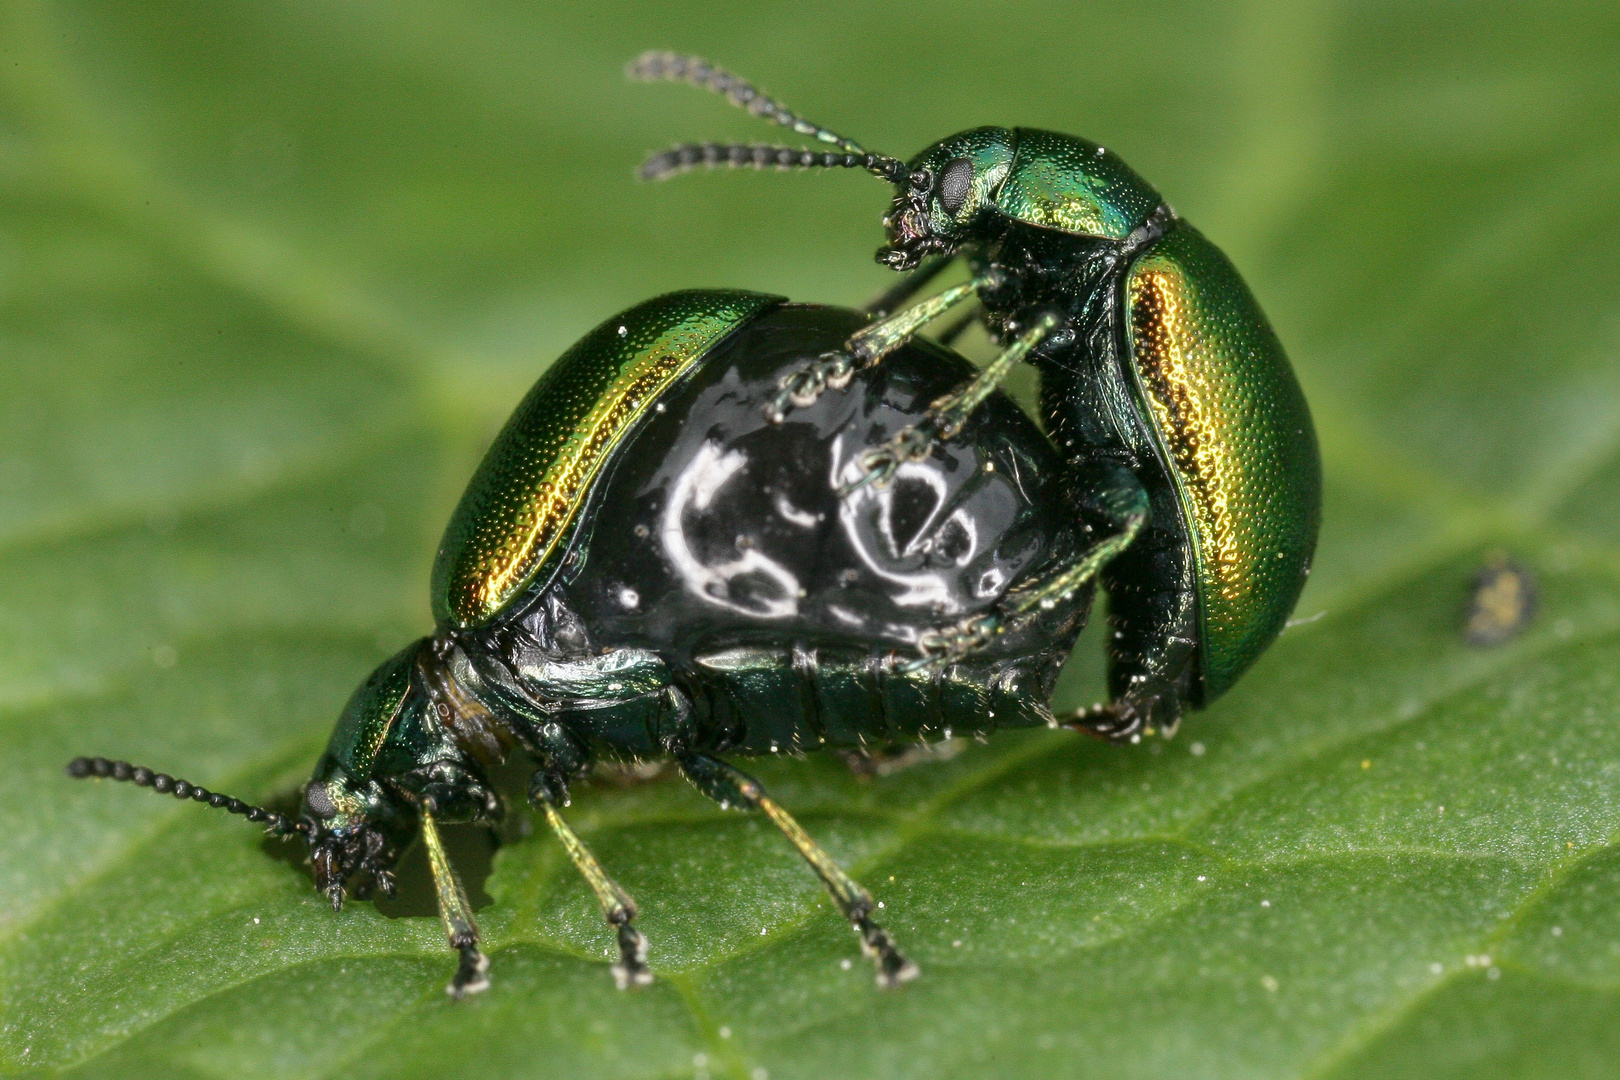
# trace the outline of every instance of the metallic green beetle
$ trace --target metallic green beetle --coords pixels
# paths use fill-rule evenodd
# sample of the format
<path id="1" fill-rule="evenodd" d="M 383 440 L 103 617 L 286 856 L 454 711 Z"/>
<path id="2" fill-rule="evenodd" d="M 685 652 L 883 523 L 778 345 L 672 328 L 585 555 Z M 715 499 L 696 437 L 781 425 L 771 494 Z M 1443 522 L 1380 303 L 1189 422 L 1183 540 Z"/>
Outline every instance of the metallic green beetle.
<path id="1" fill-rule="evenodd" d="M 1225 691 L 1280 632 L 1306 576 L 1319 518 L 1320 469 L 1308 411 L 1276 337 L 1230 263 L 1118 159 L 1083 139 L 1024 129 L 978 129 L 944 140 L 906 165 L 805 121 L 742 82 L 697 60 L 655 53 L 632 66 L 638 78 L 678 78 L 723 92 L 753 112 L 838 148 L 837 152 L 711 145 L 681 146 L 646 163 L 651 178 L 703 164 L 866 168 L 899 187 L 880 260 L 912 275 L 874 305 L 877 321 L 743 292 L 686 293 L 647 302 L 596 329 L 545 375 L 497 439 L 450 524 L 433 571 L 436 632 L 387 661 L 352 697 L 293 819 L 118 760 L 77 758 L 70 774 L 125 780 L 229 810 L 310 842 L 317 886 L 333 899 L 391 888 L 393 863 L 418 829 L 425 842 L 450 942 L 461 954 L 452 994 L 487 986 L 474 917 L 439 840 L 436 821 L 489 821 L 501 808 L 484 770 L 519 746 L 537 763 L 530 794 L 591 886 L 618 938 L 621 986 L 650 978 L 633 904 L 561 818 L 569 783 L 597 756 L 671 756 L 698 788 L 721 803 L 764 811 L 814 867 L 890 986 L 917 973 L 871 917 L 876 904 L 754 781 L 715 755 L 891 745 L 915 738 L 1059 721 L 1048 709 L 1049 692 L 1101 580 L 1110 592 L 1112 700 L 1065 721 L 1112 741 L 1163 730 Z M 1005 350 L 982 373 L 915 332 L 971 299 Z M 1016 361 L 1038 367 L 1047 439 L 994 387 Z M 960 253 L 972 280 L 891 315 Z"/>
<path id="2" fill-rule="evenodd" d="M 316 886 L 333 902 L 391 888 L 398 854 L 421 833 L 450 943 L 461 957 L 450 991 L 458 996 L 487 986 L 476 922 L 439 837 L 438 822 L 491 822 L 503 809 L 487 770 L 520 748 L 535 764 L 529 794 L 595 893 L 619 946 L 613 972 L 622 987 L 651 978 L 634 904 L 561 817 L 570 785 L 596 759 L 671 758 L 698 789 L 720 803 L 763 811 L 810 863 L 876 963 L 880 985 L 901 983 L 917 972 L 873 918 L 877 905 L 758 784 L 719 756 L 885 747 L 1057 721 L 1047 706 L 1059 670 L 1089 612 L 1090 590 L 1050 585 L 1094 539 L 1078 519 L 1094 511 L 1036 425 L 1005 397 L 993 395 L 929 461 L 906 463 L 889 484 L 841 491 L 861 475 L 860 456 L 926 415 L 931 402 L 974 371 L 967 361 L 937 344 L 913 341 L 781 424 L 765 415 L 781 380 L 845 340 L 866 321 L 858 314 L 745 291 L 705 290 L 670 294 L 630 308 L 587 335 L 546 371 L 497 437 L 447 526 L 432 573 L 434 632 L 382 664 L 349 700 L 292 818 L 118 760 L 77 758 L 71 775 L 124 780 L 228 810 L 309 842 Z M 916 644 L 943 622 L 994 614 L 1009 627 L 970 656 L 919 664 Z"/>
<path id="3" fill-rule="evenodd" d="M 653 51 L 630 65 L 633 79 L 682 81 L 718 92 L 752 113 L 836 148 L 836 152 L 754 145 L 686 144 L 647 159 L 641 175 L 652 180 L 699 166 L 860 168 L 897 185 L 878 261 L 911 275 L 873 307 L 879 318 L 838 349 L 787 378 L 771 407 L 776 420 L 838 386 L 953 307 L 977 300 L 978 309 L 940 338 L 946 342 L 976 317 L 1006 349 L 980 375 L 934 404 L 927 416 L 863 458 L 864 482 L 885 483 L 903 463 L 927 459 L 1020 358 L 1035 364 L 1041 379 L 1041 416 L 1080 487 L 1111 511 L 1091 525 L 1105 536 L 1067 572 L 1076 584 L 1102 571 L 1112 627 L 1109 703 L 1082 712 L 1073 722 L 1106 739 L 1131 741 L 1152 730 L 1173 731 L 1185 707 L 1202 708 L 1228 689 L 1281 632 L 1306 580 L 1319 526 L 1322 474 L 1309 410 L 1279 341 L 1232 264 L 1114 153 L 1081 138 L 1026 128 L 981 127 L 941 140 L 905 164 L 801 118 L 747 83 L 697 58 Z M 946 627 L 923 643 L 931 656 L 969 656 L 1006 625 L 992 613 Z M 959 255 L 967 261 L 972 280 L 892 314 Z"/>

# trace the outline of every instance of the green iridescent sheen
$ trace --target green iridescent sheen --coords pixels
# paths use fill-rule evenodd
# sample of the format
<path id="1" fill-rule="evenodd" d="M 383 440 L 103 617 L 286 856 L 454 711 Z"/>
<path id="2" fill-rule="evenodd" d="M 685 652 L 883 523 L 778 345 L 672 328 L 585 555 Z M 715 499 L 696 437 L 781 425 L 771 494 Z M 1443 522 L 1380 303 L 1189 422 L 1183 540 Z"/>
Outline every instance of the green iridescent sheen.
<path id="1" fill-rule="evenodd" d="M 929 202 L 930 227 L 940 236 L 952 236 L 968 226 L 981 210 L 989 207 L 1014 220 L 1071 234 L 1122 240 L 1146 221 L 1161 202 L 1159 194 L 1115 154 L 1085 139 L 1037 129 L 984 127 L 964 132 L 932 145 L 909 164 L 912 169 L 926 169 L 936 177 L 942 175 L 952 161 L 966 158 L 974 163 L 972 193 L 956 215 L 945 215 L 937 197 Z"/>
<path id="2" fill-rule="evenodd" d="M 935 196 L 928 209 L 930 228 L 943 235 L 950 235 L 972 220 L 986 207 L 993 206 L 996 193 L 1007 176 L 1014 157 L 1014 133 L 1007 128 L 985 127 L 961 133 L 938 143 L 927 149 L 910 163 L 912 170 L 926 170 L 936 177 L 940 176 L 953 160 L 966 159 L 974 163 L 973 178 L 969 194 L 956 215 L 946 214 Z"/>
<path id="3" fill-rule="evenodd" d="M 998 194 L 996 203 L 1007 216 L 1030 224 L 1076 234 L 1122 240 L 1146 221 L 1162 200 L 1157 192 L 1117 155 L 1087 140 L 1064 134 L 1020 127 L 1014 131 L 1017 149 L 1014 166 Z"/>
<path id="4" fill-rule="evenodd" d="M 327 756 L 354 777 L 365 777 L 371 775 L 376 759 L 389 735 L 410 686 L 414 661 L 419 645 L 413 643 L 377 668 L 351 696 L 342 713 L 329 741 Z"/>
<path id="5" fill-rule="evenodd" d="M 484 625 L 534 582 L 565 544 L 601 468 L 661 395 L 729 333 L 764 311 L 785 302 L 780 297 L 734 290 L 696 290 L 668 294 L 637 306 L 599 326 L 564 354 L 539 380 L 498 435 L 465 492 L 448 525 L 432 571 L 433 613 L 440 624 L 464 628 Z"/>
<path id="6" fill-rule="evenodd" d="M 1242 279 L 1224 255 L 1191 226 L 1179 222 L 1137 260 L 1128 277 L 1126 291 L 1135 376 L 1185 511 L 1193 544 L 1203 632 L 1203 697 L 1207 703 L 1228 688 L 1280 633 L 1304 585 L 1319 526 L 1322 469 L 1307 404 L 1278 339 Z"/>

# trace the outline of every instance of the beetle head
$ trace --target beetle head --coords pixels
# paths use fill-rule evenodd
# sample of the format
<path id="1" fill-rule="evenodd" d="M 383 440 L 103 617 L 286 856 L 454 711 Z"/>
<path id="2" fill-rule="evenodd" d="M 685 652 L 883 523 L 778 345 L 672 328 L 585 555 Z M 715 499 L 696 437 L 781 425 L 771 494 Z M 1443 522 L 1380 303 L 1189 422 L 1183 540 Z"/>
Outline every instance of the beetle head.
<path id="1" fill-rule="evenodd" d="M 899 185 L 895 200 L 884 220 L 889 242 L 877 251 L 878 261 L 898 271 L 914 269 L 928 254 L 948 254 L 973 235 L 1011 169 L 1015 152 L 1014 132 L 1006 128 L 986 127 L 955 135 L 931 146 L 910 162 L 908 178 Z"/>
<path id="2" fill-rule="evenodd" d="M 393 890 L 392 868 L 415 826 L 414 809 L 373 782 L 359 785 L 327 754 L 305 791 L 302 814 L 297 819 L 210 790 L 181 779 L 124 761 L 82 757 L 70 762 L 67 773 L 76 778 L 100 778 L 124 781 L 178 798 L 200 802 L 264 825 L 270 833 L 284 837 L 303 836 L 310 845 L 317 889 L 331 898 L 335 908 L 340 907 L 346 888 L 362 898 L 375 889 L 391 895 Z"/>
<path id="3" fill-rule="evenodd" d="M 492 759 L 500 757 L 501 746 L 489 728 L 487 710 L 468 700 L 444 668 L 433 642 L 424 638 L 384 662 L 357 688 L 345 707 L 304 794 L 303 815 L 317 830 L 310 840 L 317 888 L 339 908 L 346 891 L 362 899 L 372 891 L 393 892 L 392 868 L 419 826 L 419 806 L 429 806 L 442 821 L 487 821 L 500 815 L 500 802 L 465 745 L 470 739 Z"/>
<path id="4" fill-rule="evenodd" d="M 316 825 L 310 837 L 311 856 L 316 888 L 330 899 L 335 909 L 340 908 L 346 892 L 363 899 L 374 890 L 391 896 L 394 889 L 393 866 L 416 828 L 416 811 L 406 800 L 375 780 L 358 780 L 347 773 L 329 753 L 323 757 L 303 794 L 303 817 Z"/>

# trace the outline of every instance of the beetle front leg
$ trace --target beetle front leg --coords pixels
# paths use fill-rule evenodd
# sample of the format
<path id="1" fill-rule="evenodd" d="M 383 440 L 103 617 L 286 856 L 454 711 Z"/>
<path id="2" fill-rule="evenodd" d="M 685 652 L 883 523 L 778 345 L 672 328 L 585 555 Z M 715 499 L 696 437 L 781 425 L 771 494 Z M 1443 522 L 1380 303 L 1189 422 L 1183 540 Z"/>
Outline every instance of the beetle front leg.
<path id="1" fill-rule="evenodd" d="M 704 754 L 688 752 L 676 755 L 680 770 L 701 792 L 725 808 L 735 805 L 762 811 L 779 828 L 821 879 L 835 903 L 862 938 L 862 951 L 876 962 L 878 986 L 889 989 L 918 976 L 918 966 L 901 954 L 890 936 L 870 918 L 876 906 L 871 894 L 843 870 L 786 811 L 771 799 L 756 780 L 720 759 Z"/>
<path id="2" fill-rule="evenodd" d="M 568 802 L 566 781 L 560 773 L 541 770 L 533 778 L 529 795 L 531 802 L 542 810 L 550 827 L 557 836 L 574 865 L 584 878 L 598 901 L 606 921 L 616 932 L 620 958 L 611 968 L 617 987 L 622 990 L 649 984 L 654 980 L 646 962 L 647 944 L 645 937 L 632 925 L 637 912 L 636 904 L 626 891 L 608 875 L 598 859 L 561 816 L 558 809 Z"/>
<path id="3" fill-rule="evenodd" d="M 931 404 L 923 420 L 900 430 L 886 444 L 865 451 L 858 458 L 860 475 L 840 489 L 839 496 L 846 496 L 868 484 L 885 485 L 905 462 L 925 460 L 935 442 L 956 437 L 974 411 L 998 386 L 1012 369 L 1061 324 L 1058 316 L 1049 312 L 1043 314 L 1010 346 L 968 383 Z"/>
<path id="4" fill-rule="evenodd" d="M 478 948 L 479 932 L 467 895 L 444 850 L 431 807 L 425 802 L 420 810 L 420 828 L 427 851 L 439 909 L 450 945 L 460 954 L 457 973 L 445 989 L 450 996 L 459 998 L 488 989 L 490 984 L 487 977 L 488 961 Z"/>
<path id="5" fill-rule="evenodd" d="M 842 350 L 826 353 L 810 364 L 784 377 L 778 391 L 765 406 L 766 417 L 774 423 L 782 423 L 791 407 L 806 407 L 814 402 L 825 388 L 838 389 L 846 385 L 855 370 L 873 365 L 902 345 L 926 325 L 962 303 L 971 300 L 997 280 L 990 274 L 945 290 L 919 303 L 876 321 L 856 332 Z"/>
<path id="6" fill-rule="evenodd" d="M 1101 519 L 1109 533 L 1073 561 L 1005 596 L 994 611 L 922 634 L 918 646 L 923 655 L 905 666 L 906 671 L 959 661 L 986 647 L 996 636 L 1039 611 L 1048 610 L 1095 582 L 1102 569 L 1135 541 L 1149 521 L 1150 505 L 1147 491 L 1133 474 L 1121 467 L 1113 466 L 1079 473 L 1082 485 L 1088 483 L 1080 500 L 1082 513 L 1089 519 Z"/>

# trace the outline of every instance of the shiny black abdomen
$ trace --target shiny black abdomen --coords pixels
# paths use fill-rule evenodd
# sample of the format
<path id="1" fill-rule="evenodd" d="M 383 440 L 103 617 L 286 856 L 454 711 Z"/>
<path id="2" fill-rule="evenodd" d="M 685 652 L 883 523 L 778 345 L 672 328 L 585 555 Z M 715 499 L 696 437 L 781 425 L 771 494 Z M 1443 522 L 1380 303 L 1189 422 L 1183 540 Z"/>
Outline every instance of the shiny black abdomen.
<path id="1" fill-rule="evenodd" d="M 1010 588 L 1052 568 L 1084 546 L 1083 528 L 1062 508 L 1057 455 L 1033 422 L 1000 394 L 979 408 L 960 437 L 940 443 L 928 460 L 906 465 L 889 485 L 840 496 L 838 488 L 858 476 L 857 456 L 921 417 L 930 402 L 971 377 L 973 368 L 956 353 L 925 342 L 912 343 L 774 426 L 763 409 L 784 374 L 841 345 L 862 321 L 854 311 L 789 305 L 751 321 L 714 349 L 621 451 L 591 497 L 588 516 L 553 592 L 518 603 L 503 621 L 539 641 L 552 637 L 558 619 L 578 617 L 583 651 L 644 650 L 661 658 L 690 705 L 695 742 L 743 753 L 892 741 L 949 728 L 961 732 L 1042 721 L 1053 682 L 1084 620 L 1091 597 L 1084 593 L 1000 637 L 968 664 L 907 674 L 920 634 L 992 610 Z M 645 722 L 667 732 L 675 720 L 665 714 Z"/>

